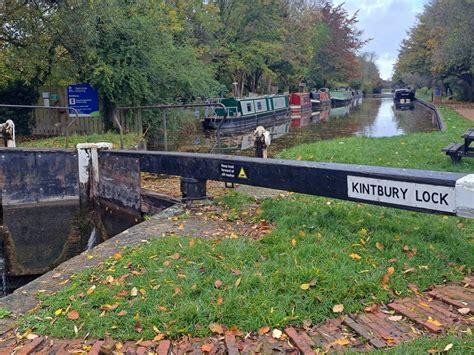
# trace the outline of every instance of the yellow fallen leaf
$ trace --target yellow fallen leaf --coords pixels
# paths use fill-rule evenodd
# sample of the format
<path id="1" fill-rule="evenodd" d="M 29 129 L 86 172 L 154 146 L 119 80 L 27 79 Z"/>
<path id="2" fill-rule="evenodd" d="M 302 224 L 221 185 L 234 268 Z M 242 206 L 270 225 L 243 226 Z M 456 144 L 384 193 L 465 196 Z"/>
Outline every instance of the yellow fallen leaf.
<path id="1" fill-rule="evenodd" d="M 132 297 L 136 297 L 138 294 L 138 289 L 135 287 L 133 287 L 130 292 L 130 294 Z"/>
<path id="2" fill-rule="evenodd" d="M 296 239 L 293 238 L 291 241 L 291 243 L 293 247 L 297 245 L 297 243 Z"/>
<path id="3" fill-rule="evenodd" d="M 87 295 L 89 295 L 93 293 L 95 291 L 96 287 L 97 286 L 93 285 L 86 291 Z"/>
<path id="4" fill-rule="evenodd" d="M 300 288 L 304 290 L 308 290 L 310 288 L 310 284 L 308 283 L 304 283 L 300 285 Z"/>
<path id="5" fill-rule="evenodd" d="M 356 260 L 360 260 L 361 258 L 361 256 L 355 253 L 352 253 L 349 255 L 352 259 Z"/>
<path id="6" fill-rule="evenodd" d="M 113 255 L 113 259 L 117 261 L 121 259 L 122 259 L 122 254 L 119 252 L 118 252 Z"/>
<path id="7" fill-rule="evenodd" d="M 62 308 L 58 309 L 54 312 L 55 317 L 56 316 L 60 316 L 62 314 L 63 310 Z"/>
<path id="8" fill-rule="evenodd" d="M 333 343 L 334 345 L 338 345 L 343 346 L 350 344 L 350 340 L 346 338 L 342 338 L 335 340 Z"/>
<path id="9" fill-rule="evenodd" d="M 376 248 L 381 251 L 384 250 L 384 245 L 382 243 L 376 242 Z"/>
<path id="10" fill-rule="evenodd" d="M 305 231 L 304 230 L 300 230 L 299 232 L 299 236 L 304 237 L 305 235 Z"/>
<path id="11" fill-rule="evenodd" d="M 432 324 L 438 327 L 442 327 L 443 324 L 436 320 L 431 317 L 429 317 L 427 321 L 427 322 Z"/>
<path id="12" fill-rule="evenodd" d="M 165 334 L 161 333 L 159 334 L 157 334 L 153 339 L 154 342 L 157 342 L 163 340 L 165 338 Z"/>
<path id="13" fill-rule="evenodd" d="M 448 343 L 444 349 L 445 352 L 449 351 L 453 346 L 452 342 L 451 344 L 450 342 L 449 345 Z"/>
<path id="14" fill-rule="evenodd" d="M 335 313 L 339 313 L 343 312 L 344 308 L 344 305 L 342 304 L 338 304 L 333 306 L 332 311 Z"/>
<path id="15" fill-rule="evenodd" d="M 242 278 L 240 277 L 236 280 L 235 285 L 235 287 L 238 287 L 240 285 Z"/>

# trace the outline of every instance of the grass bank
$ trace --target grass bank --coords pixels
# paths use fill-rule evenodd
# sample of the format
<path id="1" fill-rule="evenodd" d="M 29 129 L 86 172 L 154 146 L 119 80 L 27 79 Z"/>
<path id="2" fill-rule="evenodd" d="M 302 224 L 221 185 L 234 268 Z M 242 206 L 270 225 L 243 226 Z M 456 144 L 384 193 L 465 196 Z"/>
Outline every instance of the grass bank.
<path id="1" fill-rule="evenodd" d="M 423 214 L 349 202 L 294 194 L 262 202 L 260 215 L 254 217 L 276 224 L 275 230 L 259 241 L 242 238 L 217 240 L 180 238 L 171 236 L 159 237 L 144 247 L 126 250 L 98 267 L 76 276 L 68 287 L 54 295 L 45 297 L 40 308 L 23 320 L 22 329 L 32 328 L 35 333 L 74 337 L 102 337 L 110 335 L 117 339 L 153 338 L 157 333 L 175 336 L 186 334 L 209 335 L 211 323 L 220 323 L 246 331 L 255 331 L 263 326 L 280 327 L 290 324 L 300 325 L 308 319 L 315 323 L 337 315 L 332 310 L 335 304 L 344 304 L 344 312 L 358 311 L 369 305 L 412 294 L 407 285 L 416 284 L 420 289 L 449 280 L 458 280 L 471 271 L 474 264 L 474 222 L 460 218 Z M 458 166 L 451 165 L 450 160 L 439 151 L 442 146 L 456 140 L 469 124 L 452 111 L 442 108 L 449 131 L 380 139 L 347 138 L 296 147 L 282 154 L 286 158 L 458 171 L 473 171 L 473 163 L 467 160 Z M 232 193 L 221 200 L 229 210 L 244 210 L 251 199 Z M 390 266 L 396 270 L 384 286 L 382 279 Z M 425 347 L 428 343 L 422 342 L 416 346 Z"/>
<path id="2" fill-rule="evenodd" d="M 455 111 L 447 107 L 441 106 L 440 110 L 448 130 L 429 133 L 415 133 L 401 136 L 381 138 L 355 137 L 327 140 L 309 144 L 300 145 L 282 152 L 279 157 L 286 159 L 297 159 L 313 161 L 335 162 L 342 163 L 385 166 L 458 172 L 474 172 L 474 159 L 464 158 L 460 164 L 453 165 L 449 157 L 440 151 L 451 142 L 462 142 L 461 134 L 467 129 L 473 127 L 473 123 L 465 119 Z"/>
<path id="3" fill-rule="evenodd" d="M 109 142 L 114 144 L 114 148 L 120 148 L 120 134 L 110 133 L 83 135 L 71 135 L 68 139 L 68 148 L 74 148 L 79 143 L 88 143 Z M 21 140 L 17 143 L 18 147 L 43 148 L 64 148 L 66 140 L 64 136 L 59 136 L 53 137 L 39 139 Z M 129 148 L 137 144 L 141 138 L 135 134 L 128 133 L 130 134 L 124 134 L 124 147 Z"/>

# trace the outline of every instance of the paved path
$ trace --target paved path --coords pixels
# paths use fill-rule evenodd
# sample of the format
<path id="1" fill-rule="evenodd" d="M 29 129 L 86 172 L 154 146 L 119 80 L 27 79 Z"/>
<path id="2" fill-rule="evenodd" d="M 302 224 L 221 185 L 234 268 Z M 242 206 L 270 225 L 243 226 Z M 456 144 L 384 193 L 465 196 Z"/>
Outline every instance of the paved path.
<path id="1" fill-rule="evenodd" d="M 458 103 L 444 103 L 446 104 L 450 107 L 469 120 L 474 121 L 474 103 L 465 102 L 462 102 Z"/>
<path id="2" fill-rule="evenodd" d="M 39 337 L 29 340 L 20 340 L 11 332 L 1 335 L 0 354 L 65 354 L 69 353 L 108 354 L 116 353 L 133 354 L 146 354 L 150 353 L 161 354 L 199 354 L 203 353 L 236 355 L 242 353 L 254 353 L 271 354 L 278 353 L 301 354 L 314 354 L 316 350 L 335 352 L 356 351 L 367 351 L 397 346 L 398 344 L 428 335 L 435 336 L 450 330 L 464 331 L 474 326 L 474 276 L 469 276 L 461 283 L 453 283 L 441 286 L 436 286 L 425 292 L 414 291 L 415 296 L 398 300 L 387 305 L 372 307 L 361 313 L 346 315 L 331 319 L 315 326 L 308 324 L 303 328 L 288 327 L 281 330 L 262 329 L 259 333 L 244 334 L 236 329 L 223 329 L 223 333 L 205 338 L 184 337 L 176 340 L 164 339 L 160 341 L 120 342 L 111 339 L 82 341 L 78 340 L 52 339 L 45 337 Z"/>

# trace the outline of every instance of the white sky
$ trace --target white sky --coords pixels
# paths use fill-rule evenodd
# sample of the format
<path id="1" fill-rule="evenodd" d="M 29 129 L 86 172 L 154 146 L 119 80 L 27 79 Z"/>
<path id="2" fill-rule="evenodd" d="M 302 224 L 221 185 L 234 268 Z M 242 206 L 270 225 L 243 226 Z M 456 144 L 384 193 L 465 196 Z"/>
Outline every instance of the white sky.
<path id="1" fill-rule="evenodd" d="M 425 5 L 430 0 L 333 0 L 333 5 L 338 5 L 344 2 L 344 8 L 352 15 L 355 11 L 359 10 L 357 27 L 364 31 L 363 38 L 373 38 L 361 51 L 375 52 L 378 57 L 377 64 L 382 78 L 385 79 L 391 78 L 399 47 L 409 28 L 413 26 L 416 20 L 416 14 L 420 13 Z"/>

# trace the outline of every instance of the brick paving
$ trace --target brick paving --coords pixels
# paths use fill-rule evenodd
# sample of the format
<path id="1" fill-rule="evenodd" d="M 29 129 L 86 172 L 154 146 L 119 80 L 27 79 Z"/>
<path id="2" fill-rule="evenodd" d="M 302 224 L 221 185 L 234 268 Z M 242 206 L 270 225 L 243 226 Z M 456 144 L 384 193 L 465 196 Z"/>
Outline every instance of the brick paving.
<path id="1" fill-rule="evenodd" d="M 175 340 L 166 339 L 156 342 L 151 341 L 131 342 L 119 342 L 112 339 L 83 341 L 77 340 L 53 339 L 46 337 L 39 337 L 29 340 L 19 340 L 12 331 L 2 334 L 0 341 L 0 354 L 67 354 L 71 353 L 94 354 L 210 354 L 227 354 L 231 355 L 256 353 L 265 354 L 285 353 L 290 354 L 313 354 L 318 351 L 330 352 L 363 351 L 393 347 L 401 343 L 423 336 L 435 336 L 445 333 L 448 329 L 463 330 L 474 327 L 474 276 L 467 276 L 463 282 L 434 287 L 426 292 L 415 292 L 414 296 L 398 300 L 388 304 L 379 306 L 362 313 L 345 315 L 329 320 L 315 326 L 297 327 L 288 327 L 281 332 L 269 330 L 267 334 L 248 333 L 244 334 L 231 329 L 226 332 L 205 338 L 190 337 L 186 336 Z"/>

